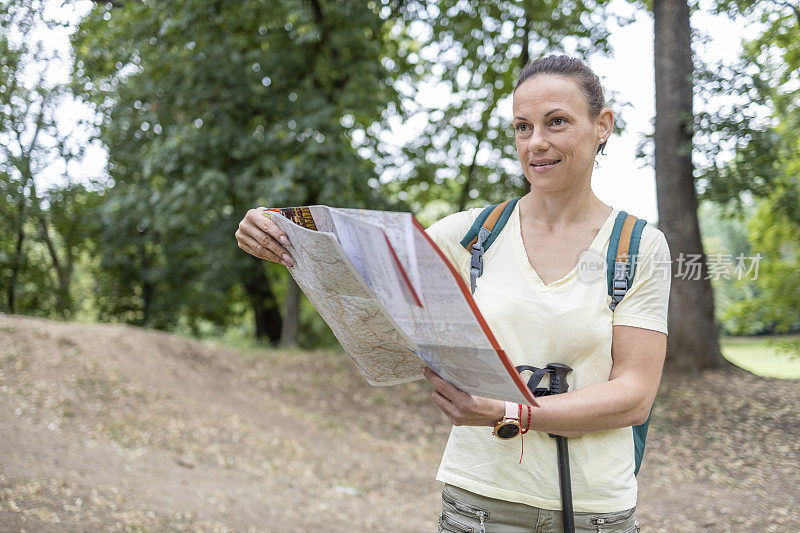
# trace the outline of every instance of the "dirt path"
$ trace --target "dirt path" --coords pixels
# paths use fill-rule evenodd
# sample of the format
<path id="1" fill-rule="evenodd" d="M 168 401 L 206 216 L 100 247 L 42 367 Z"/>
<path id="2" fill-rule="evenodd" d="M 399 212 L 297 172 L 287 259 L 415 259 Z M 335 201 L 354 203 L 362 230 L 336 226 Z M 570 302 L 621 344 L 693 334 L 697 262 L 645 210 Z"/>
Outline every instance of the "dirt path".
<path id="1" fill-rule="evenodd" d="M 341 353 L 240 352 L 166 334 L 126 326 L 74 324 L 0 315 L 0 531 L 174 530 L 211 531 L 434 531 L 440 486 L 433 478 L 450 428 L 429 401 L 427 387 L 419 383 L 383 389 L 368 387 Z M 748 375 L 705 374 L 700 381 L 704 394 L 694 395 L 676 378 L 666 375 L 657 404 L 640 482 L 639 516 L 645 531 L 800 531 L 800 490 L 798 480 L 800 387 L 797 382 L 766 380 Z"/>

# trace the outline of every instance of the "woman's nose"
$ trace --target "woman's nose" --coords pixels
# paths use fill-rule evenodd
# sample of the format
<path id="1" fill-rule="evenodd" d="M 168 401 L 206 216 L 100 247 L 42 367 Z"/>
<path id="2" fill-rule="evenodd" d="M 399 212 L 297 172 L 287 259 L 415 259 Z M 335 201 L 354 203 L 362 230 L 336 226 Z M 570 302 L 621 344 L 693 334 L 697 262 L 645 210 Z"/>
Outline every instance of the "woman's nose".
<path id="1" fill-rule="evenodd" d="M 531 151 L 543 151 L 549 148 L 549 143 L 545 135 L 541 129 L 534 129 L 531 134 L 528 140 L 528 149 Z"/>

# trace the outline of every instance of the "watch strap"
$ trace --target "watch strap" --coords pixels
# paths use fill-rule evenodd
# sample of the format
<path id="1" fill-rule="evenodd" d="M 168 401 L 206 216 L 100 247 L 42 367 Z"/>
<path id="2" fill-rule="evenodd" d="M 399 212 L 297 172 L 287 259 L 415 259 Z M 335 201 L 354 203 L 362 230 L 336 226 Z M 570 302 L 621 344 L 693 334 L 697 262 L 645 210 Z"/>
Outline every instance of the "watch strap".
<path id="1" fill-rule="evenodd" d="M 505 412 L 504 419 L 511 419 L 519 421 L 520 419 L 520 413 L 519 404 L 510 402 L 505 400 Z"/>

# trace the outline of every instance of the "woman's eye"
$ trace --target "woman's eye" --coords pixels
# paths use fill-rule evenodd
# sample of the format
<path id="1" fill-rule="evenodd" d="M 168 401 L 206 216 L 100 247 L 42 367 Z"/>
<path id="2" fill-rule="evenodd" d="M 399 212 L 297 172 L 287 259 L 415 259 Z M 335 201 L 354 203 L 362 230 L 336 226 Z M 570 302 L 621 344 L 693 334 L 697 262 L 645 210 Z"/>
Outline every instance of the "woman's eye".
<path id="1" fill-rule="evenodd" d="M 565 124 L 566 124 L 566 120 L 564 118 L 560 117 L 556 117 L 552 119 L 551 123 L 555 126 L 561 126 Z"/>
<path id="2" fill-rule="evenodd" d="M 528 125 L 524 123 L 518 123 L 515 127 L 516 130 L 521 132 L 528 131 Z"/>

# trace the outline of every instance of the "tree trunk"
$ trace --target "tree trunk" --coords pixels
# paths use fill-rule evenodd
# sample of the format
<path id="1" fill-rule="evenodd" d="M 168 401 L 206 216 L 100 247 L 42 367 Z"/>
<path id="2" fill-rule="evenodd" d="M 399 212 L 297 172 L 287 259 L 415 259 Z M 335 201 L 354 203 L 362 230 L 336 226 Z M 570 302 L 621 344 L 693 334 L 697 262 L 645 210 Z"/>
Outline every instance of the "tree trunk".
<path id="1" fill-rule="evenodd" d="M 37 208 L 37 213 L 40 218 L 40 226 L 41 232 L 51 258 L 52 263 L 57 275 L 59 285 L 57 291 L 56 310 L 62 318 L 67 318 L 72 309 L 71 290 L 72 264 L 66 259 L 62 261 L 59 257 L 55 244 L 49 234 L 49 225 L 45 214 L 42 210 Z"/>
<path id="2" fill-rule="evenodd" d="M 283 347 L 296 347 L 299 328 L 300 288 L 291 276 L 290 276 L 287 282 L 287 289 L 285 302 L 285 311 L 282 326 L 280 344 Z"/>
<path id="3" fill-rule="evenodd" d="M 714 306 L 710 281 L 705 279 L 707 271 L 697 216 L 697 201 L 691 156 L 692 136 L 692 77 L 693 71 L 691 41 L 690 10 L 686 0 L 654 0 L 653 6 L 655 35 L 654 44 L 656 106 L 655 135 L 655 166 L 659 220 L 659 227 L 664 232 L 671 250 L 673 275 L 669 309 L 669 331 L 666 365 L 672 368 L 691 371 L 728 366 L 721 354 L 717 330 L 714 318 Z M 699 274 L 687 276 L 684 261 L 696 257 L 702 265 Z"/>
<path id="4" fill-rule="evenodd" d="M 248 295 L 254 312 L 255 332 L 257 340 L 267 340 L 273 347 L 279 344 L 282 327 L 282 321 L 276 300 L 263 266 L 262 260 L 250 256 L 251 265 L 245 270 L 243 279 L 245 289 Z"/>
<path id="5" fill-rule="evenodd" d="M 155 290 L 154 284 L 145 277 L 142 281 L 142 320 L 139 326 L 148 327 L 152 325 L 152 307 Z M 150 257 L 147 251 L 147 244 L 143 241 L 141 248 L 141 272 L 148 272 L 150 268 Z"/>
<path id="6" fill-rule="evenodd" d="M 19 209 L 19 217 L 17 231 L 17 236 L 16 245 L 9 282 L 8 295 L 8 309 L 10 314 L 16 314 L 16 292 L 18 276 L 21 265 L 25 233 L 24 228 L 26 208 L 25 197 L 23 192 L 21 198 Z"/>

